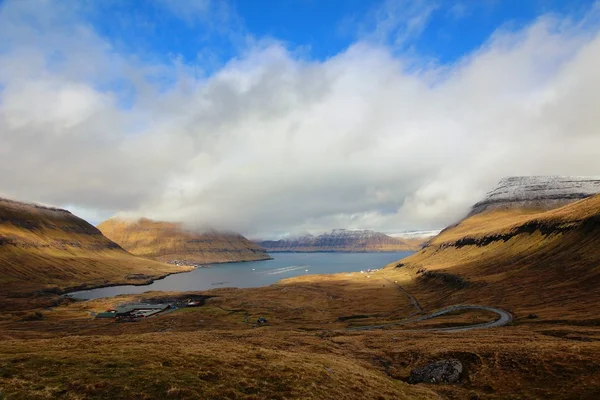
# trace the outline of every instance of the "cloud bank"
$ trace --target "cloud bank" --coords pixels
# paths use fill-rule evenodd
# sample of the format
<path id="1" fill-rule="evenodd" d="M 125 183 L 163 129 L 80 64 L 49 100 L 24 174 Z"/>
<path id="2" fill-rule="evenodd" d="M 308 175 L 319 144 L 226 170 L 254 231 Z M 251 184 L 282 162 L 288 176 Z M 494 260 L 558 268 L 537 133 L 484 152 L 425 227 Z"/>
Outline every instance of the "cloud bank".
<path id="1" fill-rule="evenodd" d="M 442 227 L 465 215 L 470 207 L 503 176 L 539 174 L 600 175 L 600 76 L 600 41 L 595 9 L 583 20 L 571 21 L 547 15 L 518 31 L 497 31 L 482 47 L 452 65 L 418 64 L 377 41 L 361 40 L 324 62 L 307 59 L 275 40 L 253 40 L 247 48 L 209 76 L 197 75 L 198 65 L 144 61 L 144 57 L 120 52 L 81 17 L 81 10 L 61 9 L 66 3 L 6 2 L 0 10 L 0 193 L 13 198 L 68 206 L 95 221 L 116 214 L 182 221 L 196 226 L 235 230 L 254 237 L 274 237 L 291 232 L 318 231 L 334 228 L 368 228 L 389 232 Z"/>

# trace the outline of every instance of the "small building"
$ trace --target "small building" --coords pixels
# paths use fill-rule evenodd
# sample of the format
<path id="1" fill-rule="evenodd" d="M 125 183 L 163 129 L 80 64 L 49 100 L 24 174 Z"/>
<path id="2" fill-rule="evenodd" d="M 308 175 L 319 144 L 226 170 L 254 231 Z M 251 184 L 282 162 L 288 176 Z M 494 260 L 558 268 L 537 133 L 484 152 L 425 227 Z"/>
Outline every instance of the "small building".
<path id="1" fill-rule="evenodd" d="M 96 314 L 95 318 L 100 319 L 114 319 L 116 316 L 116 311 L 105 311 L 107 312 L 103 312 Z"/>
<path id="2" fill-rule="evenodd" d="M 115 314 L 117 318 L 129 317 L 140 318 L 146 317 L 157 314 L 171 308 L 171 304 L 130 304 L 118 307 Z"/>

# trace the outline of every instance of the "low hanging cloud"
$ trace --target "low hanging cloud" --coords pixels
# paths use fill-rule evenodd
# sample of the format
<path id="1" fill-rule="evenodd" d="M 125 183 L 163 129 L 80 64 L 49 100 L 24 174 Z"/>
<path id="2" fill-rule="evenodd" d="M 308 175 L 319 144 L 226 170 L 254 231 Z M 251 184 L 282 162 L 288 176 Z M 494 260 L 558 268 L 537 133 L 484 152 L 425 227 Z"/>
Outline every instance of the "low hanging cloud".
<path id="1" fill-rule="evenodd" d="M 77 10 L 59 10 L 45 2 L 31 7 L 31 2 L 7 2 L 0 12 L 0 96 L 0 192 L 12 198 L 68 206 L 95 220 L 118 214 L 187 222 L 193 226 L 235 230 L 256 237 L 274 237 L 291 232 L 318 231 L 334 228 L 369 228 L 389 232 L 442 227 L 465 215 L 470 207 L 503 176 L 539 174 L 599 175 L 600 110 L 600 43 L 594 9 L 585 20 L 571 21 L 546 16 L 519 31 L 498 31 L 480 48 L 452 65 L 418 65 L 382 44 L 361 40 L 326 61 L 306 60 L 274 40 L 251 40 L 254 44 L 210 76 L 197 78 L 194 66 L 175 61 L 167 64 L 144 62 L 142 57 L 121 53 L 81 20 Z"/>

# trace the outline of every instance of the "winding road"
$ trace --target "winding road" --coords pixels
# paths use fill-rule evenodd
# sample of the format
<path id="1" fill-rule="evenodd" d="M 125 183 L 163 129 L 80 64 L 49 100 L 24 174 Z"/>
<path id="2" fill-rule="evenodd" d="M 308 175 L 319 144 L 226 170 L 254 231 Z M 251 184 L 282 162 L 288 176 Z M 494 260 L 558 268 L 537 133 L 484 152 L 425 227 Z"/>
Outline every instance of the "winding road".
<path id="1" fill-rule="evenodd" d="M 503 326 L 511 322 L 513 319 L 512 315 L 508 312 L 499 308 L 476 305 L 453 305 L 424 316 L 412 318 L 414 315 L 423 312 L 422 308 L 415 297 L 395 282 L 388 280 L 389 282 L 394 284 L 399 290 L 407 296 L 415 308 L 417 310 L 401 321 L 391 323 L 376 325 L 352 327 L 345 328 L 348 330 L 364 330 L 383 329 L 393 326 L 404 325 L 417 322 L 433 319 L 455 311 L 464 310 L 481 310 L 496 313 L 500 318 L 489 322 L 456 327 L 433 328 L 423 329 L 404 329 L 401 331 L 419 331 L 456 332 L 461 332 L 479 329 L 488 329 Z"/>
<path id="2" fill-rule="evenodd" d="M 497 320 L 489 322 L 472 325 L 456 327 L 437 328 L 429 329 L 421 329 L 426 330 L 450 332 L 455 332 L 468 331 L 476 329 L 486 329 L 503 326 L 511 322 L 513 318 L 511 314 L 504 310 L 497 308 L 485 306 L 471 305 L 454 305 L 425 316 L 413 320 L 410 322 L 416 322 L 435 318 L 457 310 L 482 310 L 492 312 L 497 314 L 500 316 Z"/>

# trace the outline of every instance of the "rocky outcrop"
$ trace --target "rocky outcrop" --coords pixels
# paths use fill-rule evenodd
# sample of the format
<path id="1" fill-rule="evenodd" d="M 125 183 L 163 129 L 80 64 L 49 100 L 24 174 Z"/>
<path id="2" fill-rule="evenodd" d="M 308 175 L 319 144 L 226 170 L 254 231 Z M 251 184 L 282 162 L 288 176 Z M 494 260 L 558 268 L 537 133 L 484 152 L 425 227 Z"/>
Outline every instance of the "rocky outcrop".
<path id="1" fill-rule="evenodd" d="M 455 289 L 463 289 L 470 285 L 466 280 L 459 276 L 453 274 L 435 271 L 429 271 L 423 268 L 417 271 L 417 275 L 419 275 L 418 280 L 426 282 L 438 282 L 448 287 Z"/>
<path id="2" fill-rule="evenodd" d="M 463 368 L 462 363 L 456 359 L 449 359 L 445 360 L 441 360 L 424 366 L 423 367 L 412 370 L 409 379 L 409 383 L 415 384 L 416 383 L 425 383 L 446 384 L 455 383 L 459 381 Z"/>
<path id="3" fill-rule="evenodd" d="M 546 210 L 560 207 L 571 202 L 578 200 L 600 193 L 600 177 L 575 177 L 553 176 L 527 176 L 523 177 L 510 177 L 502 179 L 495 189 L 488 193 L 484 199 L 474 205 L 469 216 L 490 210 L 515 208 L 528 209 L 539 209 Z"/>
<path id="4" fill-rule="evenodd" d="M 185 260 L 189 265 L 216 263 L 266 260 L 271 258 L 263 248 L 247 239 L 240 234 L 214 231 L 200 232 L 186 228 L 180 223 L 157 221 L 144 218 L 136 220 L 128 220 L 116 218 L 112 218 L 97 226 L 106 236 L 117 243 L 132 254 L 171 263 L 176 263 Z"/>
<path id="5" fill-rule="evenodd" d="M 420 246 L 423 240 L 404 240 L 386 235 L 382 233 L 369 230 L 357 230 L 335 229 L 331 232 L 322 234 L 317 236 L 309 235 L 287 239 L 283 239 L 274 241 L 260 241 L 257 243 L 270 252 L 387 252 L 417 250 Z"/>

